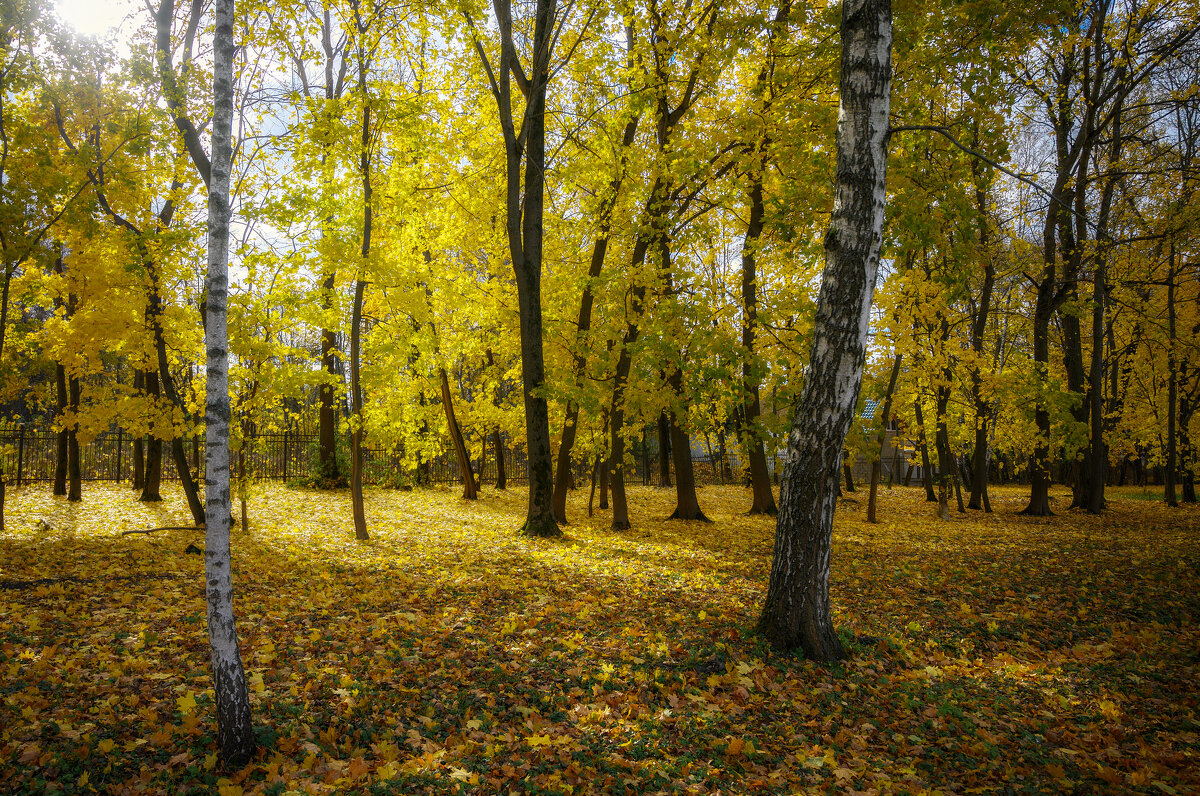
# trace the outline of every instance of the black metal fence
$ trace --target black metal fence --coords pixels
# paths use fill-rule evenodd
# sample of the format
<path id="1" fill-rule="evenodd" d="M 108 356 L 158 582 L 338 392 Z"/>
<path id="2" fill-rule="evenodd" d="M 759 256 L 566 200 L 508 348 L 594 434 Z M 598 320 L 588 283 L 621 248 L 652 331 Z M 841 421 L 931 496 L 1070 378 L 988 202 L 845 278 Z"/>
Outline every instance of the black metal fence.
<path id="1" fill-rule="evenodd" d="M 254 433 L 247 437 L 245 464 L 247 473 L 256 479 L 304 483 L 317 477 L 319 436 L 313 429 L 301 429 Z M 0 426 L 0 469 L 6 482 L 15 486 L 53 480 L 57 456 L 57 432 L 30 424 Z M 449 450 L 422 462 L 414 469 L 412 460 L 406 461 L 400 446 L 367 437 L 364 449 L 364 481 L 370 485 L 397 486 L 414 483 L 449 484 L 461 481 L 457 461 Z M 87 481 L 131 481 L 134 473 L 134 436 L 120 428 L 107 431 L 80 445 L 81 479 Z M 696 481 L 701 484 L 741 483 L 742 476 L 737 458 L 733 455 L 692 456 Z M 653 435 L 630 440 L 634 462 L 627 475 L 632 483 L 659 484 L 659 453 Z M 477 439 L 471 465 L 481 483 L 495 483 L 498 471 L 493 448 Z M 506 478 L 510 484 L 528 483 L 528 464 L 523 449 L 506 443 L 504 450 Z M 202 435 L 184 440 L 184 448 L 194 475 L 202 479 L 205 445 Z M 576 485 L 588 484 L 594 462 L 577 461 L 572 470 Z M 164 443 L 162 475 L 165 480 L 179 479 L 168 443 Z M 346 462 L 347 439 L 339 438 L 339 461 Z M 777 462 L 770 463 L 778 473 Z"/>

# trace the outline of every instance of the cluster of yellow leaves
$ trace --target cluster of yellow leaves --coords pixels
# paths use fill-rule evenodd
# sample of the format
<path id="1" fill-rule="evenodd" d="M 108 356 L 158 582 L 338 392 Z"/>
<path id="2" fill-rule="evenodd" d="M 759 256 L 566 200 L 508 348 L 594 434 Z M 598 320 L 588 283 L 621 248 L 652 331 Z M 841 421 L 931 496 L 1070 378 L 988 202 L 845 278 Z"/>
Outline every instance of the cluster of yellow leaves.
<path id="1" fill-rule="evenodd" d="M 903 792 L 1080 789 L 1183 793 L 1200 788 L 1195 571 L 1200 563 L 1196 512 L 1115 497 L 1102 520 L 1072 513 L 1044 520 L 1015 517 L 1021 493 L 996 489 L 997 513 L 936 521 L 917 489 L 883 492 L 879 526 L 864 523 L 861 504 L 843 500 L 836 531 L 833 597 L 852 657 L 828 669 L 771 653 L 752 633 L 770 564 L 773 521 L 743 516 L 747 494 L 736 487 L 704 488 L 700 500 L 715 524 L 665 522 L 674 501 L 670 490 L 631 488 L 632 532 L 611 534 L 605 515 L 586 520 L 583 495 L 573 495 L 565 539 L 550 542 L 517 537 L 526 495 L 485 490 L 479 502 L 460 501 L 455 490 L 367 493 L 371 542 L 354 543 L 346 495 L 264 486 L 251 507 L 252 529 L 233 531 L 237 608 L 261 751 L 253 763 L 238 772 L 217 771 L 200 557 L 183 553 L 201 534 L 182 530 L 120 537 L 121 530 L 185 523 L 186 509 L 176 492 L 158 506 L 139 504 L 127 487 L 88 485 L 83 504 L 69 504 L 35 487 L 10 495 L 7 533 L 0 534 L 0 784 L 5 792 L 328 793 L 336 792 L 527 793 Z"/>

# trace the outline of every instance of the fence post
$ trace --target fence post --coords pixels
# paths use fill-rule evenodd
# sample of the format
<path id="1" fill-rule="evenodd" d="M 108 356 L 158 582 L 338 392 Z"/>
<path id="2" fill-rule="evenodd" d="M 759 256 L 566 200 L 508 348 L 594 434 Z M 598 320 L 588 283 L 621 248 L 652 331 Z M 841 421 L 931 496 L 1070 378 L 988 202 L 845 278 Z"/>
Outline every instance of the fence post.
<path id="1" fill-rule="evenodd" d="M 283 434 L 283 464 L 282 468 L 283 472 L 283 481 L 286 483 L 288 479 L 288 434 L 286 425 Z"/>
<path id="2" fill-rule="evenodd" d="M 20 427 L 18 441 L 18 458 L 16 476 L 16 486 L 19 490 L 21 486 L 23 474 L 23 460 L 25 433 L 25 425 L 21 423 Z"/>

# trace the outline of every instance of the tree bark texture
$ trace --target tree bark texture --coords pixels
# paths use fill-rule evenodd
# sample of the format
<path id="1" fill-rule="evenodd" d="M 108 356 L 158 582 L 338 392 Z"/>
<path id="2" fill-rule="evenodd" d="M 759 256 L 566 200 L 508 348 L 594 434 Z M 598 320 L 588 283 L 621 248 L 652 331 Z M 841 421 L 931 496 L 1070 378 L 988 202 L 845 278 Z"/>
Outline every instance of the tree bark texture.
<path id="1" fill-rule="evenodd" d="M 239 649 L 234 610 L 230 547 L 231 496 L 229 443 L 231 414 L 228 386 L 228 338 L 227 319 L 228 281 L 229 193 L 232 150 L 231 132 L 233 109 L 234 0 L 217 0 L 214 40 L 214 114 L 212 128 L 212 176 L 208 197 L 208 290 L 205 330 L 207 375 L 206 396 L 206 433 L 205 572 L 209 641 L 218 728 L 216 745 L 224 767 L 232 771 L 248 762 L 254 748 L 248 689 Z M 182 442 L 176 438 L 176 447 L 182 453 Z"/>
<path id="2" fill-rule="evenodd" d="M 841 454 L 859 393 L 874 284 L 878 268 L 885 199 L 886 145 L 890 96 L 892 24 L 890 0 L 847 0 L 842 5 L 840 104 L 837 138 L 838 157 L 834 207 L 825 241 L 825 265 L 819 297 L 807 376 L 789 434 L 769 587 L 758 627 L 775 649 L 786 651 L 800 649 L 811 659 L 825 661 L 840 659 L 845 653 L 833 626 L 829 596 L 832 531 Z"/>

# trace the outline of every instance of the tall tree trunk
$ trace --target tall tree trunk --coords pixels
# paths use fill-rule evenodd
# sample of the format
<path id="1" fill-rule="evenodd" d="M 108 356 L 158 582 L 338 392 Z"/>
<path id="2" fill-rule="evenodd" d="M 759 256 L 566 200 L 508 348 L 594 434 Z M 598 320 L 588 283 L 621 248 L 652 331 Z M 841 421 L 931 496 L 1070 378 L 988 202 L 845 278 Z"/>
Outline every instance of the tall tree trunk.
<path id="1" fill-rule="evenodd" d="M 158 370 L 154 389 L 151 394 L 157 396 L 160 392 L 168 399 L 169 403 L 181 412 L 186 412 L 186 406 L 175 386 L 170 366 L 162 320 L 164 312 L 157 265 L 146 255 L 143 260 L 150 276 L 149 300 L 146 314 L 151 326 L 157 356 Z M 194 521 L 197 525 L 204 525 L 205 509 L 198 493 L 198 487 L 190 473 L 188 461 L 181 442 L 172 442 L 173 459 Z M 158 441 L 158 459 L 161 464 L 161 441 Z M 154 495 L 158 494 L 159 483 L 154 483 Z M 150 378 L 150 372 L 147 372 L 147 383 Z M 148 473 L 147 485 L 151 480 Z"/>
<path id="2" fill-rule="evenodd" d="M 356 275 L 351 324 L 350 356 L 351 386 L 353 409 L 351 444 L 351 492 L 352 514 L 356 540 L 364 541 L 369 539 L 365 515 L 363 491 L 363 452 L 362 447 L 365 418 L 360 377 L 362 309 L 366 285 L 365 272 L 370 257 L 373 216 L 373 189 L 371 175 L 371 142 L 372 138 L 371 111 L 367 85 L 367 48 L 363 40 L 367 29 L 356 3 L 353 8 L 356 24 L 360 96 L 363 104 L 359 154 L 359 168 L 363 194 L 362 236 L 360 256 Z"/>
<path id="3" fill-rule="evenodd" d="M 760 378 L 756 368 L 755 349 L 758 322 L 757 307 L 757 254 L 761 245 L 765 214 L 763 176 L 772 140 L 765 130 L 756 145 L 757 158 L 749 173 L 749 216 L 742 244 L 741 272 L 742 324 L 742 379 L 743 399 L 739 413 L 742 449 L 748 464 L 752 497 L 751 515 L 777 515 L 777 510 L 764 448 L 761 424 Z M 775 65 L 775 44 L 785 28 L 791 5 L 790 0 L 782 0 L 776 12 L 770 34 L 767 59 L 756 80 L 756 96 L 761 97 L 763 117 L 767 117 L 772 105 L 773 96 L 768 89 Z"/>
<path id="4" fill-rule="evenodd" d="M 439 367 L 439 374 L 442 400 L 447 421 L 448 429 L 454 449 L 459 470 L 464 489 L 463 499 L 474 500 L 478 498 L 478 483 L 475 477 L 464 439 L 456 418 L 447 372 L 444 367 Z"/>
<path id="5" fill-rule="evenodd" d="M 73 502 L 82 501 L 81 484 L 81 472 L 80 449 L 78 439 L 78 422 L 74 420 L 68 431 L 68 448 L 67 465 L 68 491 L 67 500 Z M 80 383 L 78 378 L 70 377 L 68 381 L 69 396 L 72 414 L 77 418 L 79 413 L 80 391 Z"/>
<path id="6" fill-rule="evenodd" d="M 53 489 L 53 495 L 63 496 L 67 495 L 67 483 L 69 431 L 65 424 L 56 436 L 56 454 Z M 56 415 L 61 424 L 68 409 L 69 404 L 66 373 L 65 368 L 62 364 L 56 364 Z"/>
<path id="7" fill-rule="evenodd" d="M 699 506 L 696 488 L 690 442 L 687 434 L 678 421 L 677 417 L 672 412 L 670 427 L 672 446 L 672 452 L 675 468 L 676 496 L 677 504 L 669 519 L 692 520 L 711 522 Z M 676 368 L 668 379 L 668 384 L 677 401 L 682 399 L 682 371 Z"/>
<path id="8" fill-rule="evenodd" d="M 599 480 L 600 494 L 598 505 L 598 509 L 610 509 L 609 501 L 610 465 L 608 459 L 601 462 L 598 476 Z"/>
<path id="9" fill-rule="evenodd" d="M 671 470 L 671 423 L 668 411 L 664 409 L 659 415 L 657 421 L 658 455 L 659 472 L 658 477 L 658 486 L 662 488 L 668 488 L 672 487 Z"/>
<path id="10" fill-rule="evenodd" d="M 338 378 L 336 366 L 336 332 L 332 329 L 323 329 L 321 337 L 321 361 L 324 381 L 319 385 L 319 435 L 318 464 L 320 475 L 318 481 L 321 486 L 334 487 L 344 485 L 344 479 L 340 471 L 336 454 L 338 417 L 335 382 Z M 330 270 L 322 283 L 322 307 L 326 310 L 332 309 L 334 285 L 334 273 Z"/>
<path id="11" fill-rule="evenodd" d="M 923 484 L 926 494 L 926 502 L 936 502 L 938 499 L 933 490 L 933 476 L 930 457 L 929 458 L 927 439 L 923 414 L 922 401 L 919 395 L 915 401 L 914 408 L 919 437 L 919 446 L 922 464 L 922 472 Z"/>
<path id="12" fill-rule="evenodd" d="M 514 40 L 510 0 L 496 0 L 495 9 L 501 40 L 499 69 L 487 68 L 492 92 L 498 107 L 506 154 L 506 227 L 510 257 L 517 289 L 529 478 L 529 494 L 523 535 L 545 537 L 561 535 L 553 507 L 554 478 L 545 383 L 541 290 L 545 164 L 545 122 L 547 87 L 550 79 L 556 10 L 556 0 L 536 0 L 530 63 L 527 70 L 522 69 Z M 513 117 L 512 80 L 513 74 L 528 75 L 519 85 L 525 100 L 519 136 Z M 483 45 L 476 40 L 476 50 L 485 64 L 489 63 Z"/>
<path id="13" fill-rule="evenodd" d="M 351 343 L 350 348 L 351 389 L 353 408 L 351 442 L 351 492 L 352 514 L 356 539 L 363 541 L 369 540 L 365 516 L 365 507 L 363 495 L 363 427 L 362 396 L 359 373 L 361 308 L 366 284 L 361 278 L 356 280 L 354 303 L 352 313 Z"/>
<path id="14" fill-rule="evenodd" d="M 172 458 L 181 482 L 181 486 L 189 505 L 189 509 L 194 518 L 205 516 L 205 510 L 200 501 L 198 485 L 189 468 L 187 453 L 185 449 L 183 439 L 179 437 L 174 437 L 171 442 Z"/>
<path id="15" fill-rule="evenodd" d="M 1164 482 L 1164 499 L 1168 506 L 1177 507 L 1176 484 L 1178 460 L 1176 431 L 1177 427 L 1178 393 L 1178 364 L 1176 346 L 1176 273 L 1175 268 L 1176 254 L 1174 240 L 1170 245 L 1167 279 L 1167 304 L 1168 326 L 1167 365 L 1168 376 L 1166 462 Z"/>
<path id="16" fill-rule="evenodd" d="M 624 435 L 624 398 L 631 362 L 630 346 L 636 341 L 639 331 L 636 319 L 631 319 L 628 323 L 615 374 L 613 392 L 609 410 L 610 424 L 610 451 L 608 473 L 608 484 L 612 497 L 613 516 L 611 526 L 615 532 L 630 529 L 624 479 L 625 440 Z M 636 310 L 640 313 L 640 296 L 635 288 Z M 602 491 L 601 507 L 604 508 L 604 495 Z"/>
<path id="17" fill-rule="evenodd" d="M 974 359 L 971 371 L 972 396 L 975 412 L 975 439 L 971 472 L 971 489 L 967 507 L 978 510 L 987 505 L 989 435 L 988 422 L 991 412 L 990 401 L 984 396 L 982 370 L 985 337 L 995 283 L 995 267 L 990 251 L 990 228 L 987 216 L 987 192 L 982 172 L 983 165 L 979 159 L 972 157 L 971 164 L 978 218 L 978 247 L 983 260 L 983 282 L 978 303 L 971 321 L 971 345 Z M 978 126 L 972 144 L 978 149 Z"/>
<path id="18" fill-rule="evenodd" d="M 867 512 L 867 521 L 871 523 L 877 523 L 876 512 L 877 492 L 880 479 L 883 450 L 886 441 L 887 429 L 891 415 L 894 392 L 900 370 L 902 359 L 902 354 L 897 353 L 894 359 L 883 406 L 882 414 L 879 419 L 880 429 L 876 436 L 876 443 L 877 451 L 872 462 Z"/>
<path id="19" fill-rule="evenodd" d="M 497 470 L 496 487 L 497 490 L 506 490 L 506 474 L 505 455 L 503 439 L 499 428 L 495 428 L 492 433 L 493 444 Z"/>
<path id="20" fill-rule="evenodd" d="M 1196 408 L 1196 402 L 1193 395 L 1181 396 L 1179 403 L 1179 413 L 1177 421 L 1179 428 L 1179 484 L 1181 488 L 1181 501 L 1187 503 L 1196 503 L 1195 476 L 1196 451 L 1191 439 L 1190 424 Z M 1181 365 L 1181 381 L 1185 380 L 1187 372 L 1186 365 Z"/>
<path id="21" fill-rule="evenodd" d="M 132 488 L 137 489 L 142 489 L 145 482 L 146 467 L 144 441 L 146 435 L 140 434 L 134 437 L 132 447 L 133 469 Z M 145 373 L 140 369 L 134 369 L 134 389 L 140 393 L 145 389 Z"/>
<path id="22" fill-rule="evenodd" d="M 582 292 L 576 326 L 572 376 L 576 387 L 581 387 L 586 365 L 584 343 L 591 326 L 595 284 L 602 272 L 608 248 L 612 219 L 623 180 L 625 154 L 633 142 L 640 118 L 640 114 L 627 122 L 623 132 L 621 147 L 621 167 L 609 185 L 609 192 L 600 209 L 600 229 L 593 247 L 587 279 Z M 553 497 L 553 508 L 556 521 L 567 525 L 566 498 L 570 484 L 571 454 L 577 435 L 580 406 L 577 401 L 568 400 L 562 435 L 557 456 Z M 632 35 L 630 31 L 630 47 L 632 47 Z"/>
<path id="23" fill-rule="evenodd" d="M 157 434 L 151 433 L 147 440 L 146 449 L 145 475 L 139 500 L 145 502 L 156 502 L 161 501 L 162 454 L 163 446 L 163 441 Z M 152 370 L 146 370 L 144 379 L 146 392 L 156 407 L 160 395 L 159 376 L 157 372 Z"/>
<path id="24" fill-rule="evenodd" d="M 788 651 L 800 648 L 808 658 L 820 661 L 837 660 L 845 653 L 833 626 L 829 598 L 832 532 L 839 461 L 859 393 L 874 284 L 878 268 L 885 198 L 886 143 L 889 114 L 892 28 L 890 0 L 848 0 L 842 4 L 841 42 L 842 48 L 835 199 L 829 229 L 825 238 L 825 269 L 820 290 L 807 376 L 790 432 L 768 592 L 758 627 L 775 649 Z"/>
<path id="25" fill-rule="evenodd" d="M 240 654 L 234 611 L 230 548 L 231 505 L 229 443 L 231 413 L 228 388 L 228 338 L 226 309 L 228 290 L 229 191 L 232 151 L 233 80 L 232 76 L 234 0 L 217 0 L 214 42 L 214 113 L 212 129 L 212 175 L 208 198 L 208 266 L 205 343 L 207 367 L 206 394 L 206 530 L 205 575 L 210 652 L 218 729 L 217 746 L 224 769 L 231 770 L 242 767 L 253 754 L 254 744 L 247 684 Z M 182 442 L 176 438 L 176 448 L 182 453 Z"/>

